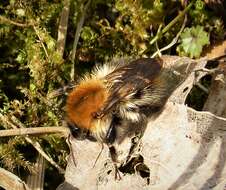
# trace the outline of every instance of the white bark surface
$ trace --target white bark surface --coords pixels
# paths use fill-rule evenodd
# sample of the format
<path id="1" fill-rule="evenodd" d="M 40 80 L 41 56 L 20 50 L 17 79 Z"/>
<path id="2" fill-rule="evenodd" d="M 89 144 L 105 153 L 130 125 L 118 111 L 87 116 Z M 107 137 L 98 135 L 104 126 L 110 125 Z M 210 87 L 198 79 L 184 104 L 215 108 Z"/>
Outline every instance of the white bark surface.
<path id="1" fill-rule="evenodd" d="M 150 170 L 150 184 L 148 185 L 146 179 L 141 178 L 139 174 L 121 174 L 122 180 L 114 180 L 114 169 L 108 152 L 108 148 L 105 146 L 95 166 L 94 165 L 96 159 L 101 149 L 101 145 L 97 143 L 88 141 L 82 141 L 72 140 L 73 153 L 76 167 L 71 156 L 69 160 L 65 176 L 66 182 L 80 189 L 129 189 L 150 189 L 154 190 L 175 189 L 193 190 L 202 189 L 222 189 L 226 188 L 226 168 L 225 164 L 226 160 L 226 118 L 217 117 L 208 112 L 198 112 L 183 105 L 178 104 L 168 103 L 160 116 L 153 121 L 149 123 L 143 137 L 139 143 L 139 149 L 133 155 L 140 154 L 144 159 L 144 163 Z M 129 138 L 116 148 L 120 155 L 120 160 L 125 160 L 131 144 Z"/>

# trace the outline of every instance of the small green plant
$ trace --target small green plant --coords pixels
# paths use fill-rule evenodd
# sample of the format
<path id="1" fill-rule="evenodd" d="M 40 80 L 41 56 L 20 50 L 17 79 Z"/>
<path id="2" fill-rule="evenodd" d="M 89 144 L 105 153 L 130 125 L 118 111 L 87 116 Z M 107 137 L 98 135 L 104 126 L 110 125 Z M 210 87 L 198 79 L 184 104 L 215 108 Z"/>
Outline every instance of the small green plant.
<path id="1" fill-rule="evenodd" d="M 181 35 L 181 43 L 177 48 L 177 53 L 178 51 L 179 55 L 188 56 L 192 58 L 197 58 L 201 55 L 203 47 L 208 44 L 209 44 L 209 35 L 208 33 L 204 31 L 202 26 L 195 26 L 197 27 L 185 28 L 185 29 Z"/>

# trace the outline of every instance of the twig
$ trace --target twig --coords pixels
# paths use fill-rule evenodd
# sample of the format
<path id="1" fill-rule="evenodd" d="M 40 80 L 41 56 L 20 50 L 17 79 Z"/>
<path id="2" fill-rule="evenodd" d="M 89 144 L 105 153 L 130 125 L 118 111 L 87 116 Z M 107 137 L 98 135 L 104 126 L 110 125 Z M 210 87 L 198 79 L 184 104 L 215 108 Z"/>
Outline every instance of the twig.
<path id="1" fill-rule="evenodd" d="M 60 173 L 64 173 L 64 169 L 59 166 L 55 161 L 44 152 L 41 146 L 37 141 L 33 140 L 30 139 L 32 138 L 26 137 L 25 136 L 26 141 L 33 145 L 36 150 L 48 161 L 59 170 Z M 12 116 L 11 119 L 14 123 L 19 124 L 17 125 L 21 128 L 25 128 L 25 126 L 14 116 Z"/>
<path id="2" fill-rule="evenodd" d="M 31 140 L 31 138 L 27 137 L 25 137 L 25 140 L 31 144 L 32 144 L 35 149 L 49 162 L 55 167 L 59 170 L 60 173 L 64 173 L 64 169 L 59 166 L 55 161 L 44 152 L 41 146 L 37 141 Z"/>
<path id="3" fill-rule="evenodd" d="M 218 68 L 210 69 L 204 68 L 200 68 L 202 69 L 198 69 L 193 72 L 206 72 L 206 73 L 211 75 L 216 74 L 221 74 L 222 73 L 220 69 Z"/>
<path id="4" fill-rule="evenodd" d="M 184 28 L 186 24 L 187 18 L 186 14 L 182 25 L 180 30 L 177 34 L 175 38 L 171 41 L 171 43 L 164 47 L 159 50 L 159 49 L 151 56 L 152 58 L 156 56 L 157 54 L 161 54 L 161 52 L 166 50 L 170 48 L 177 43 L 178 39 Z"/>
<path id="5" fill-rule="evenodd" d="M 155 44 L 157 51 L 156 52 L 159 56 L 160 58 L 161 56 L 161 52 L 159 51 L 159 47 L 157 42 L 156 40 Z M 160 33 L 162 28 L 162 24 L 160 24 L 158 28 L 157 35 L 159 35 L 159 33 Z"/>
<path id="6" fill-rule="evenodd" d="M 179 13 L 177 17 L 175 17 L 166 27 L 165 26 L 161 32 L 157 33 L 155 37 L 151 40 L 150 45 L 151 45 L 156 42 L 159 38 L 171 28 L 179 19 L 185 15 L 187 11 L 191 8 L 192 4 L 192 1 L 183 11 Z"/>
<path id="7" fill-rule="evenodd" d="M 84 9 L 83 9 L 81 17 L 78 22 L 77 25 L 74 41 L 73 46 L 72 54 L 71 59 L 72 63 L 71 74 L 71 78 L 73 82 L 74 79 L 74 74 L 75 70 L 74 66 L 75 60 L 76 51 L 80 35 L 84 21 L 85 20 L 86 12 L 91 2 L 91 0 L 88 0 L 88 1 L 84 7 Z"/>
<path id="8" fill-rule="evenodd" d="M 64 173 L 64 169 L 60 167 L 57 163 L 44 152 L 41 146 L 37 141 L 33 140 L 30 139 L 32 138 L 26 137 L 25 136 L 25 140 L 33 146 L 45 159 L 58 169 L 60 173 Z M 19 121 L 15 116 L 12 116 L 9 120 L 8 116 L 5 116 L 0 113 L 0 120 L 1 120 L 3 125 L 9 126 L 13 128 L 14 129 L 18 129 L 18 127 L 21 128 L 25 128 L 24 124 Z M 11 118 L 12 122 L 10 120 Z M 16 123 L 17 125 L 17 126 L 15 125 Z"/>
<path id="9" fill-rule="evenodd" d="M 3 24 L 10 24 L 21 27 L 28 27 L 34 25 L 32 23 L 28 23 L 24 24 L 25 23 L 19 23 L 11 20 L 3 16 L 0 16 L 0 23 Z"/>
<path id="10" fill-rule="evenodd" d="M 57 50 L 60 54 L 62 58 L 63 56 L 63 55 L 65 47 L 66 38 L 68 25 L 68 21 L 70 9 L 70 0 L 64 0 L 66 1 L 62 1 L 64 2 L 64 6 L 62 10 L 61 15 L 58 31 L 57 48 Z"/>
<path id="11" fill-rule="evenodd" d="M 207 95 L 209 92 L 209 90 L 203 85 L 199 82 L 198 81 L 195 85 L 205 92 Z"/>
<path id="12" fill-rule="evenodd" d="M 35 32 L 38 37 L 41 44 L 45 53 L 46 57 L 49 63 L 50 61 L 49 56 L 46 49 L 42 39 L 38 32 L 37 28 L 33 25 L 33 28 Z"/>
<path id="13" fill-rule="evenodd" d="M 33 128 L 24 128 L 10 129 L 0 130 L 0 137 L 15 136 L 34 135 L 50 134 L 52 133 L 64 133 L 65 135 L 69 133 L 69 130 L 65 127 L 35 127 Z"/>
<path id="14" fill-rule="evenodd" d="M 154 56 L 158 54 L 159 57 L 163 56 L 162 55 L 160 49 L 159 51 L 159 47 L 157 41 L 156 41 L 155 45 L 157 50 L 154 54 Z M 151 57 L 152 57 L 152 56 L 151 55 Z"/>

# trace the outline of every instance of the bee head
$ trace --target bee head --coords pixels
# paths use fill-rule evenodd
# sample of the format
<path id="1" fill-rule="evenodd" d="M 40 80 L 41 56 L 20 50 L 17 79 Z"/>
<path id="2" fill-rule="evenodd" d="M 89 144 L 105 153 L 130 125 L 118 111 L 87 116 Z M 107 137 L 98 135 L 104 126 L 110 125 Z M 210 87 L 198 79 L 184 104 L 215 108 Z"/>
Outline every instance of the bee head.
<path id="1" fill-rule="evenodd" d="M 101 109 L 104 105 L 107 100 L 108 96 L 108 91 L 105 86 L 102 80 L 92 79 L 90 80 L 82 81 L 68 96 L 66 104 L 66 108 L 67 116 L 70 121 L 71 125 L 69 126 L 76 126 L 76 131 L 80 131 L 81 129 L 84 131 L 89 131 L 92 133 L 96 133 L 100 134 L 100 136 L 106 132 L 104 131 L 103 130 L 103 125 L 106 125 L 105 129 L 108 125 L 109 121 L 108 117 L 104 117 L 99 114 Z M 94 136 L 99 136 L 95 134 L 94 134 Z"/>

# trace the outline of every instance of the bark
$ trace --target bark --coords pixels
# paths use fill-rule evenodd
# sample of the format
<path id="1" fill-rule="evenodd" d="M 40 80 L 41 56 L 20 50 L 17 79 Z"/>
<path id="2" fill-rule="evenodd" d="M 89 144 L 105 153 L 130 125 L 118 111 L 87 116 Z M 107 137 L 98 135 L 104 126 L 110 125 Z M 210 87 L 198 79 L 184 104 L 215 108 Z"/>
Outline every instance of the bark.
<path id="1" fill-rule="evenodd" d="M 226 117 L 226 65 L 226 61 L 219 64 L 218 69 L 222 71 L 222 73 L 221 74 L 217 74 L 213 77 L 212 81 L 209 95 L 207 100 L 204 106 L 204 110 L 209 111 L 219 116 Z"/>
<path id="2" fill-rule="evenodd" d="M 1 187 L 7 190 L 29 190 L 29 189 L 25 183 L 18 177 L 12 173 L 2 168 L 0 168 L 0 187 Z"/>
<path id="3" fill-rule="evenodd" d="M 37 158 L 36 163 L 34 165 L 34 171 L 32 171 L 32 172 L 28 177 L 26 181 L 27 181 L 27 185 L 30 189 L 35 190 L 43 190 L 44 188 L 44 183 L 45 167 L 45 160 L 43 156 L 39 154 Z"/>

